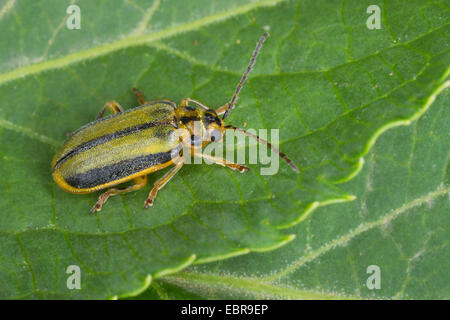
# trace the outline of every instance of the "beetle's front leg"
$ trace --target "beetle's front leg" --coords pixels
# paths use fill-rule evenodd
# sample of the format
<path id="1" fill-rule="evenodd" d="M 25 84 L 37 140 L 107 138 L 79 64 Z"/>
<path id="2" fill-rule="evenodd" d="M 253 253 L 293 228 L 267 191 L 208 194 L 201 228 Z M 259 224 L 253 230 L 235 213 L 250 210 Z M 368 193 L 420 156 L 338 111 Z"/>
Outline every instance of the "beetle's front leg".
<path id="1" fill-rule="evenodd" d="M 194 153 L 194 156 L 199 157 L 210 160 L 211 161 L 222 166 L 227 167 L 231 169 L 236 170 L 242 173 L 249 171 L 249 167 L 243 166 L 235 163 L 229 162 L 224 159 L 216 157 L 202 153 Z"/>
<path id="2" fill-rule="evenodd" d="M 112 114 L 123 112 L 123 109 L 117 101 L 113 100 L 106 103 L 101 110 L 97 118 L 98 119 L 102 118 L 103 117 L 106 110 L 107 109 L 109 109 L 110 110 Z"/>
<path id="3" fill-rule="evenodd" d="M 90 212 L 92 214 L 101 210 L 102 206 L 107 200 L 110 196 L 129 192 L 137 190 L 143 188 L 147 183 L 147 177 L 145 174 L 144 176 L 138 177 L 134 179 L 135 185 L 130 186 L 122 189 L 112 188 L 101 194 L 97 202 L 92 208 Z"/>
<path id="4" fill-rule="evenodd" d="M 216 109 L 215 111 L 217 115 L 221 115 L 223 114 L 229 109 L 230 103 L 228 103 Z"/>
<path id="5" fill-rule="evenodd" d="M 181 100 L 180 106 L 184 107 L 188 106 L 190 102 L 191 102 L 197 105 L 206 110 L 210 109 L 201 103 L 197 101 L 190 98 L 185 98 Z"/>
<path id="6" fill-rule="evenodd" d="M 179 158 L 181 159 L 174 163 L 177 164 L 161 178 L 154 183 L 154 186 L 151 191 L 146 201 L 145 200 L 144 208 L 148 208 L 148 206 L 152 206 L 158 191 L 169 181 L 181 168 L 184 164 L 184 158 Z"/>

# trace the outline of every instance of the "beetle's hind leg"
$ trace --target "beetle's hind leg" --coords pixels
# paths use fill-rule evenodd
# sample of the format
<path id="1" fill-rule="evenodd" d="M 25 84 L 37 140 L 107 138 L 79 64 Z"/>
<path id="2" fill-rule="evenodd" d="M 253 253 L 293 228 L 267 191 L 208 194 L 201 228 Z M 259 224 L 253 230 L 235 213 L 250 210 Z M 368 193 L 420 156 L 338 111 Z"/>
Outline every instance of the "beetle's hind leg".
<path id="1" fill-rule="evenodd" d="M 135 185 L 130 186 L 122 189 L 112 188 L 101 194 L 97 202 L 92 208 L 90 212 L 92 214 L 101 210 L 102 206 L 107 200 L 110 196 L 120 194 L 126 193 L 140 189 L 144 187 L 147 183 L 147 176 L 145 175 L 141 176 L 134 179 Z"/>
<path id="2" fill-rule="evenodd" d="M 101 110 L 97 118 L 98 119 L 102 118 L 103 117 L 106 110 L 107 109 L 109 109 L 110 110 L 112 114 L 123 112 L 123 109 L 117 101 L 113 100 L 106 103 Z"/>
<path id="3" fill-rule="evenodd" d="M 176 162 L 176 165 L 161 178 L 154 183 L 154 186 L 150 192 L 150 193 L 146 201 L 145 200 L 144 208 L 148 208 L 148 206 L 152 206 L 157 193 L 169 180 L 180 170 L 184 163 L 184 159 L 182 157 L 179 162 Z"/>

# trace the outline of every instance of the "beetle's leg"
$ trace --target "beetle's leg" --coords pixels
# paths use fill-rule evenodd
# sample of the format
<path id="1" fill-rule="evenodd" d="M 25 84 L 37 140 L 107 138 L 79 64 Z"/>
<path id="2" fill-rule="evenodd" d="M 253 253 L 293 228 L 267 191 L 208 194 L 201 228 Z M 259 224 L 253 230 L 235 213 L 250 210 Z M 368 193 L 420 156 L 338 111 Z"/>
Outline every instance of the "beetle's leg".
<path id="1" fill-rule="evenodd" d="M 181 101 L 180 106 L 185 107 L 189 105 L 189 102 L 191 102 L 205 109 L 206 110 L 210 109 L 201 103 L 197 101 L 190 98 L 185 98 Z"/>
<path id="2" fill-rule="evenodd" d="M 242 173 L 249 171 L 249 168 L 235 163 L 229 162 L 224 159 L 201 153 L 194 153 L 194 156 L 198 156 L 211 161 L 222 166 L 230 168 L 234 170 L 237 170 Z"/>
<path id="3" fill-rule="evenodd" d="M 104 105 L 97 118 L 98 119 L 102 118 L 103 117 L 106 110 L 108 108 L 111 112 L 113 114 L 121 112 L 123 112 L 123 109 L 117 101 L 113 100 L 108 102 Z"/>
<path id="4" fill-rule="evenodd" d="M 227 111 L 225 110 L 228 110 L 230 103 L 228 103 L 224 105 L 215 110 L 215 111 L 217 115 L 221 115 Z"/>
<path id="5" fill-rule="evenodd" d="M 147 183 L 147 176 L 145 175 L 141 176 L 134 179 L 135 185 L 130 186 L 122 189 L 112 188 L 101 194 L 97 202 L 92 208 L 90 212 L 92 214 L 101 210 L 102 206 L 107 200 L 110 196 L 119 194 L 126 193 L 140 189 L 144 187 Z"/>
<path id="6" fill-rule="evenodd" d="M 137 97 L 140 104 L 142 105 L 146 104 L 146 100 L 144 98 L 142 94 L 137 88 L 133 88 L 133 92 L 136 96 Z"/>
<path id="7" fill-rule="evenodd" d="M 177 164 L 161 178 L 154 183 L 154 186 L 150 192 L 148 197 L 146 201 L 145 200 L 144 208 L 148 208 L 148 206 L 152 206 L 157 193 L 176 173 L 180 170 L 184 163 L 184 159 L 182 157 L 179 162 L 175 163 Z"/>

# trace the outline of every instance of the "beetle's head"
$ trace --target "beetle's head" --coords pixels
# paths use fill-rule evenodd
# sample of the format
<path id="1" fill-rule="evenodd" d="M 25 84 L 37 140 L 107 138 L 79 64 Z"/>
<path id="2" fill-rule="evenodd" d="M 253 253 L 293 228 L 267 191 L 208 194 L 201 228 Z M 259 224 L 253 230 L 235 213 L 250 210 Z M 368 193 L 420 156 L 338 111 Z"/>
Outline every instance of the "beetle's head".
<path id="1" fill-rule="evenodd" d="M 222 141 L 225 131 L 225 126 L 222 120 L 220 119 L 215 111 L 211 109 L 204 109 L 200 107 L 188 106 L 179 106 L 176 112 L 179 128 L 186 129 L 190 135 L 190 144 L 194 147 L 201 147 L 206 145 L 211 142 L 218 142 Z"/>
<path id="2" fill-rule="evenodd" d="M 218 116 L 214 110 L 210 109 L 203 112 L 202 119 L 202 123 L 205 130 L 207 134 L 206 137 L 208 142 L 218 142 L 222 141 L 225 133 L 225 126 L 222 120 Z"/>

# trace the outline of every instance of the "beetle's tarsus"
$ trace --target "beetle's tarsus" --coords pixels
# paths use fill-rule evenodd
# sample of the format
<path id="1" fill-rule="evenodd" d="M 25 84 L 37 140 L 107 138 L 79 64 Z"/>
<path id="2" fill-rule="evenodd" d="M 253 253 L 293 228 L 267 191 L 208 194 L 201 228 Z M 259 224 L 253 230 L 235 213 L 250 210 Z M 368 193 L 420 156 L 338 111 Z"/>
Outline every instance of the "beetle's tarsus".
<path id="1" fill-rule="evenodd" d="M 96 203 L 92 208 L 90 211 L 90 214 L 95 214 L 95 213 L 100 211 L 102 207 L 102 205 L 98 203 Z"/>
<path id="2" fill-rule="evenodd" d="M 238 170 L 242 173 L 245 173 L 249 171 L 251 169 L 248 167 L 242 166 L 240 170 Z"/>
<path id="3" fill-rule="evenodd" d="M 146 102 L 144 98 L 142 93 L 136 88 L 134 88 L 136 87 L 132 88 L 133 92 L 136 96 L 138 100 L 141 105 L 145 104 Z"/>
<path id="4" fill-rule="evenodd" d="M 146 210 L 149 206 L 153 206 L 153 200 L 146 200 L 144 203 L 144 207 Z"/>

